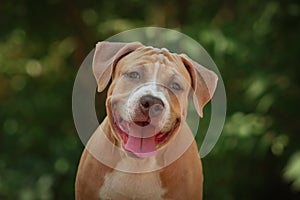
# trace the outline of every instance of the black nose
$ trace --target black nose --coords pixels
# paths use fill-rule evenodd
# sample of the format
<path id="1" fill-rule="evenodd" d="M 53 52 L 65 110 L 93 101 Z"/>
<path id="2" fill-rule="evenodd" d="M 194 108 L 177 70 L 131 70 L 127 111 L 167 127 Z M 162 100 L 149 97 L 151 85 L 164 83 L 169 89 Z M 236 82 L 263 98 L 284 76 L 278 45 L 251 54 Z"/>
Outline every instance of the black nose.
<path id="1" fill-rule="evenodd" d="M 143 113 L 143 114 L 148 115 L 151 117 L 157 117 L 162 114 L 162 113 L 164 109 L 164 104 L 162 100 L 156 97 L 150 95 L 146 95 L 142 97 L 141 96 L 140 103 L 140 108 Z"/>

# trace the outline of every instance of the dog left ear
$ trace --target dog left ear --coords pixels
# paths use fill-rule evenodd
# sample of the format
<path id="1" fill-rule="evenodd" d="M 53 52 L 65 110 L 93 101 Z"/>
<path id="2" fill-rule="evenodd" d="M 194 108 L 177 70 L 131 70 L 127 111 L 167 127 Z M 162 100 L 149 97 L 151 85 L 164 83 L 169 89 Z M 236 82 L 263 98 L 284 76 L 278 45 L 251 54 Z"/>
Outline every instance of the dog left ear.
<path id="1" fill-rule="evenodd" d="M 137 42 L 127 43 L 109 42 L 103 41 L 105 42 L 100 42 L 96 44 L 96 47 L 93 59 L 93 72 L 98 84 L 98 92 L 102 92 L 105 88 L 109 82 L 110 79 L 112 75 L 113 70 L 117 62 L 124 56 L 142 46 L 142 44 Z"/>
<path id="2" fill-rule="evenodd" d="M 184 54 L 181 54 L 180 56 L 184 64 L 189 72 L 192 79 L 192 87 L 194 91 L 193 99 L 196 111 L 201 118 L 203 117 L 203 107 L 209 102 L 213 95 L 216 89 L 218 78 L 218 77 L 215 72 L 212 71 L 207 69 L 198 63 L 194 61 Z"/>

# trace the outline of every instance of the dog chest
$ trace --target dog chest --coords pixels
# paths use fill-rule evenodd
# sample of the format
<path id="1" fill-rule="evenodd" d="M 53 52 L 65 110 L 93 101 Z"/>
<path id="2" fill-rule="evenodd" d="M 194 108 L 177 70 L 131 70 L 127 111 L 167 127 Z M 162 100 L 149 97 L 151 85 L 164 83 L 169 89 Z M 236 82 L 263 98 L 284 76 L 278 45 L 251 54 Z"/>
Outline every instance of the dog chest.
<path id="1" fill-rule="evenodd" d="M 138 199 L 148 200 L 153 199 L 157 199 L 157 200 L 161 199 L 165 192 L 161 185 L 161 179 L 160 181 L 159 171 L 150 172 L 146 173 L 128 173 L 116 170 L 108 174 L 104 178 L 104 182 L 100 190 L 100 199 L 122 199 L 126 200 Z M 121 164 L 123 163 L 118 163 Z"/>

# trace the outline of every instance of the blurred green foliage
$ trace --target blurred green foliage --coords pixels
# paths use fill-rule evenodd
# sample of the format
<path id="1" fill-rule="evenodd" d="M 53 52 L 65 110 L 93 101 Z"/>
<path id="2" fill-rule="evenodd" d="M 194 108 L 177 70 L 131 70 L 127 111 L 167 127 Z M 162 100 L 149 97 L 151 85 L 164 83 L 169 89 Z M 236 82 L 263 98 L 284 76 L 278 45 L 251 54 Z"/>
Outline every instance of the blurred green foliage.
<path id="1" fill-rule="evenodd" d="M 269 199 L 300 199 L 300 105 L 299 81 L 300 23 L 300 6 L 297 0 L 264 1 L 252 0 L 244 1 L 238 0 L 212 1 L 183 0 L 145 1 L 138 0 L 103 1 L 80 1 L 58 0 L 37 1 L 31 0 L 15 1 L 2 0 L 0 8 L 0 178 L 0 200 L 18 199 L 29 200 L 74 199 L 74 183 L 77 166 L 83 147 L 76 133 L 72 119 L 71 98 L 73 82 L 77 71 L 84 58 L 97 42 L 121 31 L 144 26 L 157 26 L 171 28 L 185 33 L 203 45 L 217 64 L 225 82 L 228 100 L 228 114 L 223 133 L 214 149 L 203 161 L 205 178 L 204 199 L 236 200 Z"/>

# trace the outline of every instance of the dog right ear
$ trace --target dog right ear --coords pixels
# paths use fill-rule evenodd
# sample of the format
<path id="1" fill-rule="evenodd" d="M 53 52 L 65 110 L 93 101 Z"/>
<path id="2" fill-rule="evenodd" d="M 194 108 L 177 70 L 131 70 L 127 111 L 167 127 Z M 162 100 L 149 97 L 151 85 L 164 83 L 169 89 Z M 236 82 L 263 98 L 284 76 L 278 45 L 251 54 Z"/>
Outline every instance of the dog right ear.
<path id="1" fill-rule="evenodd" d="M 96 44 L 96 47 L 93 59 L 93 65 L 92 63 L 93 72 L 97 82 L 98 88 L 98 92 L 102 92 L 108 84 L 115 66 L 118 61 L 124 56 L 142 46 L 142 44 L 138 42 L 127 43 L 109 42 L 103 41 L 105 42 L 100 42 Z"/>
<path id="2" fill-rule="evenodd" d="M 198 63 L 189 58 L 186 54 L 181 54 L 180 56 L 182 60 L 182 61 L 187 68 L 191 76 L 192 80 L 192 85 L 194 92 L 193 100 L 194 102 L 195 108 L 197 112 L 202 119 L 203 116 L 203 108 L 211 99 L 216 89 L 217 85 L 218 77 L 216 73 L 212 71 L 207 69 Z"/>

